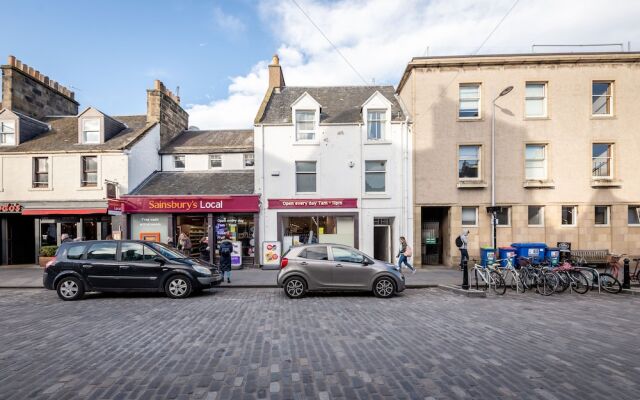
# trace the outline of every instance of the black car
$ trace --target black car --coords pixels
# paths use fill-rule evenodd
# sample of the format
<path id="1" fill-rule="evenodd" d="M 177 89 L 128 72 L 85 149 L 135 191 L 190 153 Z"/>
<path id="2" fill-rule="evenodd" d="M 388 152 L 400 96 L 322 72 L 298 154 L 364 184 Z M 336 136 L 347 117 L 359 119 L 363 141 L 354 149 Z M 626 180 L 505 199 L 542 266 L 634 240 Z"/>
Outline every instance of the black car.
<path id="1" fill-rule="evenodd" d="M 218 285 L 222 282 L 222 277 L 217 269 L 200 260 L 189 258 L 172 248 L 157 242 L 126 240 L 103 240 L 101 241 L 86 241 L 62 243 L 58 249 L 54 259 L 46 265 L 43 280 L 45 288 L 56 291 L 62 300 L 76 300 L 82 298 L 86 291 L 160 291 L 172 298 L 184 298 L 195 292 Z"/>

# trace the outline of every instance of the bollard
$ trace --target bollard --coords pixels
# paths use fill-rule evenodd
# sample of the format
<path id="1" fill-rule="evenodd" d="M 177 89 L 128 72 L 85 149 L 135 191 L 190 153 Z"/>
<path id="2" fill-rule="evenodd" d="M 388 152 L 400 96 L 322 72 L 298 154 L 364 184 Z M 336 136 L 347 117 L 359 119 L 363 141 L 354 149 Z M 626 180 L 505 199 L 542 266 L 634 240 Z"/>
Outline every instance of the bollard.
<path id="1" fill-rule="evenodd" d="M 629 272 L 630 260 L 627 258 L 625 258 L 623 266 L 623 281 L 622 288 L 625 289 L 630 289 L 630 270 Z"/>
<path id="2" fill-rule="evenodd" d="M 467 267 L 468 262 L 467 259 L 463 259 L 462 262 L 463 278 L 462 289 L 467 290 L 469 289 L 468 274 L 468 265 Z"/>

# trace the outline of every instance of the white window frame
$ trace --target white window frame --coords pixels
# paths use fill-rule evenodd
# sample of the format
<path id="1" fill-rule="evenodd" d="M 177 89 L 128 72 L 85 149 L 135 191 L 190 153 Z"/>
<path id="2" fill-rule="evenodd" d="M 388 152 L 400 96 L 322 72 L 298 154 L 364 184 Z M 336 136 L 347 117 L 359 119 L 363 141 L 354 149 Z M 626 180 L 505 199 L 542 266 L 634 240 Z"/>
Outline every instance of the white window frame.
<path id="1" fill-rule="evenodd" d="M 16 120 L 0 120 L 0 146 L 12 146 L 16 145 L 17 141 L 16 130 Z M 6 139 L 8 137 L 13 137 L 13 143 L 8 143 Z M 10 126 L 11 132 L 5 132 L 5 126 Z"/>
<path id="2" fill-rule="evenodd" d="M 534 81 L 530 81 L 525 83 L 525 105 L 524 110 L 525 118 L 531 119 L 542 118 L 548 118 L 548 101 L 547 88 L 548 82 Z M 527 105 L 528 101 L 539 101 L 542 100 L 543 108 L 543 113 L 540 115 L 529 115 L 527 112 Z M 543 86 L 543 96 L 527 96 L 527 87 L 530 85 L 539 85 Z"/>
<path id="3" fill-rule="evenodd" d="M 387 111 L 386 109 L 367 109 L 367 141 L 384 141 L 386 137 Z M 379 124 L 380 128 L 380 136 L 375 138 L 370 137 L 370 130 L 374 123 Z M 377 119 L 372 119 L 372 113 L 381 114 L 381 118 Z"/>
<path id="4" fill-rule="evenodd" d="M 477 206 L 463 206 L 461 207 L 461 211 L 460 218 L 461 226 L 466 227 L 478 227 L 479 209 Z M 463 219 L 464 209 L 473 209 L 475 212 L 475 223 L 471 225 L 472 224 L 465 224 Z"/>
<path id="5" fill-rule="evenodd" d="M 544 206 L 536 205 L 528 205 L 527 208 L 527 223 L 528 227 L 543 227 L 545 226 L 544 222 L 545 216 L 545 208 Z M 532 208 L 530 207 L 535 207 L 539 208 L 540 212 L 540 223 L 538 224 L 531 224 L 529 220 L 529 208 Z"/>
<path id="6" fill-rule="evenodd" d="M 296 160 L 294 163 L 294 181 L 295 189 L 296 193 L 304 194 L 309 193 L 317 193 L 318 189 L 318 162 L 315 160 Z M 298 189 L 297 180 L 298 174 L 307 174 L 311 175 L 311 174 L 315 175 L 315 191 L 299 191 Z M 312 172 L 308 172 L 304 171 L 299 172 L 297 167 L 299 162 L 314 163 L 316 169 Z"/>
<path id="7" fill-rule="evenodd" d="M 597 142 L 592 143 L 591 169 L 591 173 L 592 179 L 596 180 L 603 179 L 613 179 L 614 175 L 614 143 Z M 594 175 L 594 163 L 596 159 L 601 159 L 606 158 L 609 164 L 609 174 L 605 176 Z M 609 157 L 593 157 L 593 147 L 596 145 L 605 145 L 609 146 Z"/>
<path id="8" fill-rule="evenodd" d="M 173 155 L 172 160 L 174 169 L 177 169 L 182 170 L 186 168 L 186 156 L 184 155 Z M 183 166 L 181 167 L 179 167 L 175 164 L 177 163 L 179 159 L 181 159 L 183 164 Z"/>
<path id="9" fill-rule="evenodd" d="M 100 144 L 101 140 L 101 118 L 83 118 L 82 121 L 82 131 L 81 135 L 83 144 Z M 98 122 L 98 130 L 88 130 L 85 125 L 89 122 Z M 97 141 L 87 141 L 87 132 L 97 133 Z"/>
<path id="10" fill-rule="evenodd" d="M 525 173 L 525 180 L 528 181 L 540 181 L 540 180 L 544 181 L 548 180 L 548 145 L 543 143 L 526 143 L 525 146 L 525 163 L 524 167 Z M 528 169 L 527 166 L 527 161 L 532 161 L 537 162 L 542 161 L 544 168 L 544 176 L 542 179 L 534 178 L 530 178 L 527 174 Z M 542 147 L 544 155 L 542 159 L 537 158 L 527 159 L 527 147 L 532 146 Z"/>
<path id="11" fill-rule="evenodd" d="M 577 226 L 578 212 L 578 207 L 575 205 L 562 205 L 561 207 L 561 211 L 560 215 L 561 219 L 561 226 L 564 227 L 575 227 Z M 573 221 L 572 224 L 567 224 L 563 223 L 562 214 L 564 208 L 565 208 L 568 207 L 572 208 Z"/>
<path id="12" fill-rule="evenodd" d="M 460 83 L 458 93 L 458 111 L 457 116 L 459 120 L 478 120 L 482 119 L 482 84 L 478 82 L 470 82 L 466 83 Z M 472 98 L 464 99 L 466 101 L 477 101 L 477 116 L 470 116 L 466 117 L 460 115 L 462 109 L 461 106 L 463 100 L 460 95 L 462 87 L 474 87 L 477 86 L 478 90 L 478 94 L 476 98 Z"/>
<path id="13" fill-rule="evenodd" d="M 317 136 L 316 132 L 317 128 L 317 110 L 301 109 L 296 109 L 294 113 L 295 113 L 295 142 L 313 142 L 317 140 Z M 299 129 L 299 114 L 309 114 L 309 113 L 313 114 L 313 129 Z M 305 135 L 311 134 L 313 136 L 310 138 L 300 138 L 300 134 Z M 308 120 L 304 120 L 304 122 L 309 122 Z"/>
<path id="14" fill-rule="evenodd" d="M 590 108 L 591 106 L 591 113 L 592 117 L 597 118 L 605 117 L 610 117 L 614 115 L 614 81 L 604 80 L 593 80 L 592 83 L 592 90 Z M 602 96 L 596 96 L 593 92 L 593 85 L 596 84 L 605 84 L 603 83 L 609 84 L 609 88 L 610 94 L 603 96 L 608 99 L 609 103 L 609 113 L 603 114 L 600 113 L 596 114 L 593 111 L 593 106 L 594 98 Z"/>
<path id="15" fill-rule="evenodd" d="M 244 153 L 243 156 L 243 164 L 244 168 L 254 168 L 255 164 L 255 157 L 254 153 Z M 251 160 L 251 165 L 247 165 L 247 161 L 250 160 Z"/>
<path id="16" fill-rule="evenodd" d="M 81 172 L 80 181 L 81 187 L 88 188 L 96 188 L 100 187 L 99 182 L 99 160 L 98 156 L 90 155 L 85 155 L 80 157 L 80 164 Z M 96 170 L 95 168 L 96 180 L 95 185 L 91 184 L 89 180 L 85 180 L 85 160 L 89 158 L 94 158 L 96 162 Z"/>
<path id="17" fill-rule="evenodd" d="M 32 189 L 49 189 L 49 178 L 50 174 L 49 161 L 49 157 L 32 157 Z M 35 180 L 38 173 L 36 170 L 37 166 L 37 160 L 42 159 L 46 160 L 45 168 L 46 166 L 47 182 L 42 182 Z M 44 186 L 38 186 L 38 184 L 44 184 Z M 40 174 L 44 174 L 41 171 Z"/>
<path id="18" fill-rule="evenodd" d="M 637 227 L 640 226 L 640 205 L 628 205 L 627 211 L 628 225 L 629 226 Z M 635 208 L 636 212 L 635 210 L 638 219 L 638 223 L 633 223 L 629 222 L 629 213 L 631 210 L 631 208 Z"/>
<path id="19" fill-rule="evenodd" d="M 594 225 L 598 227 L 605 227 L 610 226 L 611 210 L 611 206 L 607 205 L 595 205 L 594 208 Z M 596 220 L 596 208 L 598 208 L 599 207 L 604 207 L 606 211 L 605 215 L 606 217 L 606 222 L 603 224 L 598 224 Z"/>
<path id="20" fill-rule="evenodd" d="M 365 193 L 370 194 L 382 194 L 387 193 L 387 182 L 386 178 L 387 168 L 387 160 L 365 160 L 365 183 L 364 181 L 365 187 Z M 384 190 L 380 191 L 367 191 L 366 179 L 369 174 L 382 174 L 384 178 Z M 383 171 L 368 171 L 366 166 L 368 162 L 383 163 Z"/>
<path id="21" fill-rule="evenodd" d="M 223 167 L 223 159 L 222 154 L 210 154 L 209 157 L 209 169 L 219 169 Z M 212 163 L 214 160 L 219 162 L 220 165 L 218 166 L 213 166 Z M 186 167 L 186 162 L 185 165 Z"/>
<path id="22" fill-rule="evenodd" d="M 468 181 L 482 181 L 482 145 L 478 144 L 459 144 L 457 148 L 457 152 L 456 175 L 458 180 L 463 182 Z M 478 176 L 474 178 L 472 177 L 460 177 L 460 161 L 469 160 L 474 160 L 476 159 L 461 158 L 460 151 L 462 147 L 478 147 L 478 154 L 477 158 L 478 162 Z"/>

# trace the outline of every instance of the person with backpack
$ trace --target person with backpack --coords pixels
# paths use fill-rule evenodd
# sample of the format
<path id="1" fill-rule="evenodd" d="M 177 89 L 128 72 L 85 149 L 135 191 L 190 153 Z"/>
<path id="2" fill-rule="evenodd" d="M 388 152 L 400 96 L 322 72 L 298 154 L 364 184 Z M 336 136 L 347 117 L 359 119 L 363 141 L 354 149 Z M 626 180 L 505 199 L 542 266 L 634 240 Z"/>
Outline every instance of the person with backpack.
<path id="1" fill-rule="evenodd" d="M 407 243 L 405 237 L 401 236 L 400 239 L 400 243 L 401 247 L 397 256 L 398 260 L 398 265 L 401 271 L 403 263 L 411 270 L 414 275 L 416 271 L 415 268 L 408 262 L 408 258 L 412 256 L 412 249 Z"/>
<path id="2" fill-rule="evenodd" d="M 460 266 L 460 270 L 462 270 L 464 261 L 469 261 L 468 246 L 468 240 L 469 230 L 467 229 L 462 231 L 461 235 L 457 237 L 455 242 L 457 247 L 460 251 L 461 257 Z"/>
<path id="3" fill-rule="evenodd" d="M 185 256 L 189 257 L 191 252 L 192 247 L 192 243 L 189 237 L 185 232 L 181 232 L 178 239 L 178 247 L 182 252 Z"/>
<path id="4" fill-rule="evenodd" d="M 225 238 L 220 244 L 219 248 L 220 262 L 220 270 L 223 276 L 223 281 L 226 275 L 227 283 L 232 283 L 230 282 L 231 272 L 231 256 L 233 252 L 233 244 L 230 240 L 230 234 L 226 232 Z"/>

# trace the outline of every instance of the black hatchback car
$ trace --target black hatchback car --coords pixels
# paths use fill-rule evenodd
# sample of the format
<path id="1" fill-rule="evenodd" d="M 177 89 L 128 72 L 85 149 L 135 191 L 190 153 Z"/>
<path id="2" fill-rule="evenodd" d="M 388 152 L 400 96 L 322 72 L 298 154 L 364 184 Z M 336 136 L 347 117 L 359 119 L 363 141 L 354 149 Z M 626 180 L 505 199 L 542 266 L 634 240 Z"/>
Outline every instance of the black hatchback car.
<path id="1" fill-rule="evenodd" d="M 82 298 L 85 292 L 94 291 L 147 291 L 164 292 L 170 298 L 184 298 L 195 292 L 218 285 L 222 282 L 222 277 L 217 269 L 202 261 L 186 257 L 171 247 L 155 242 L 128 240 L 105 240 L 101 241 L 86 241 L 62 243 L 58 249 L 54 259 L 46 265 L 43 280 L 45 288 L 56 291 L 62 300 L 76 300 Z"/>

